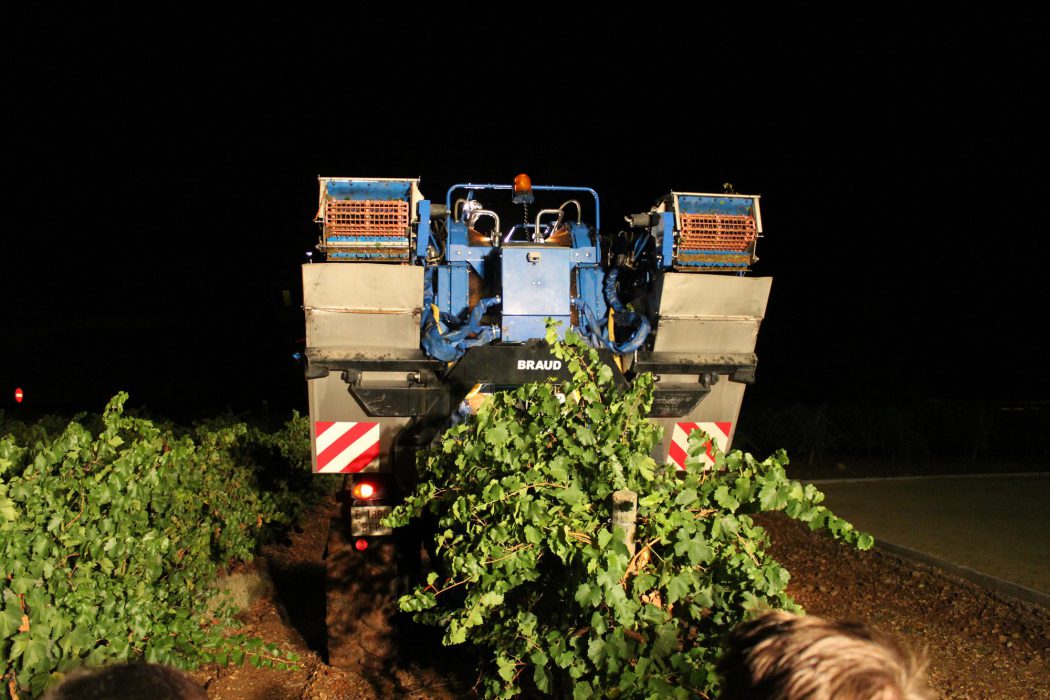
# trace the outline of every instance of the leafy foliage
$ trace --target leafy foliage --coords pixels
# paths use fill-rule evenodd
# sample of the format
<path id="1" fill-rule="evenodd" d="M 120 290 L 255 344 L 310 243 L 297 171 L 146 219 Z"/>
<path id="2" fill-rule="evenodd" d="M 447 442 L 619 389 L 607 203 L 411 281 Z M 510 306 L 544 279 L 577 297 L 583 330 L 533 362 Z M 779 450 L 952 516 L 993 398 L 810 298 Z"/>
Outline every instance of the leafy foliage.
<path id="1" fill-rule="evenodd" d="M 3 682 L 0 698 L 10 692 L 9 684 L 35 695 L 75 667 L 140 658 L 185 668 L 209 662 L 283 666 L 295 657 L 242 635 L 230 635 L 227 626 L 233 611 L 228 604 L 210 605 L 217 570 L 235 560 L 251 560 L 259 540 L 275 527 L 288 526 L 319 490 L 291 490 L 289 486 L 309 479 L 308 421 L 297 415 L 282 430 L 268 434 L 240 423 L 217 428 L 198 426 L 192 435 L 124 414 L 125 393 L 110 401 L 95 432 L 74 421 L 60 433 L 37 430 L 35 443 L 20 444 L 13 434 L 0 439 L 0 666 Z"/>
<path id="2" fill-rule="evenodd" d="M 701 432 L 690 434 L 685 474 L 657 465 L 649 454 L 661 433 L 645 416 L 652 402 L 652 377 L 642 374 L 625 393 L 615 387 L 610 369 L 598 362 L 597 354 L 571 333 L 560 343 L 551 327 L 547 335 L 554 354 L 565 362 L 573 379 L 559 386 L 552 379 L 493 396 L 472 420 L 448 430 L 439 443 L 419 456 L 422 483 L 388 521 L 399 526 L 428 511 L 436 516 L 439 571 L 399 603 L 419 620 L 443 627 L 445 644 L 474 643 L 492 650 L 493 667 L 482 680 L 488 697 L 513 697 L 526 685 L 561 697 L 688 697 L 710 693 L 717 683 L 714 666 L 725 634 L 753 611 L 765 607 L 799 610 L 785 592 L 789 574 L 765 553 L 767 537 L 750 514 L 778 510 L 864 549 L 873 541 L 822 507 L 820 491 L 786 478 L 787 456 L 781 452 L 761 462 L 746 453 L 717 454 L 714 468 L 706 471 L 701 458 L 709 441 Z M 620 528 L 610 531 L 612 491 L 626 489 L 638 493 L 636 553 L 631 556 Z"/>

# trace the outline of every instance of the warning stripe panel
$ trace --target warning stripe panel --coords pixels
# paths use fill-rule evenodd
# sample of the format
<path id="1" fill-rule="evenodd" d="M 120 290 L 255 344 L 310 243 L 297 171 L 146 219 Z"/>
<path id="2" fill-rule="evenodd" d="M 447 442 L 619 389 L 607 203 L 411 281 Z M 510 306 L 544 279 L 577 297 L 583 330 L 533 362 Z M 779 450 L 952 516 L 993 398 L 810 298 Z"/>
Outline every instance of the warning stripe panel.
<path id="1" fill-rule="evenodd" d="M 380 441 L 380 424 L 373 422 L 315 422 L 315 452 L 318 473 L 337 473 L 358 472 L 378 461 Z"/>
<path id="2" fill-rule="evenodd" d="M 343 429 L 339 428 L 331 429 L 317 439 L 318 460 L 319 464 L 326 464 L 349 448 L 373 427 L 379 425 L 375 423 L 358 423 L 346 423 L 347 428 Z"/>
<path id="3" fill-rule="evenodd" d="M 677 469 L 684 470 L 686 460 L 688 456 L 688 435 L 698 429 L 707 433 L 713 440 L 718 449 L 725 451 L 732 428 L 732 422 L 704 422 L 698 423 L 680 422 L 675 424 L 668 450 L 667 464 L 675 464 Z M 706 444 L 705 454 L 700 456 L 700 460 L 709 468 L 714 465 L 714 456 L 710 439 Z"/>

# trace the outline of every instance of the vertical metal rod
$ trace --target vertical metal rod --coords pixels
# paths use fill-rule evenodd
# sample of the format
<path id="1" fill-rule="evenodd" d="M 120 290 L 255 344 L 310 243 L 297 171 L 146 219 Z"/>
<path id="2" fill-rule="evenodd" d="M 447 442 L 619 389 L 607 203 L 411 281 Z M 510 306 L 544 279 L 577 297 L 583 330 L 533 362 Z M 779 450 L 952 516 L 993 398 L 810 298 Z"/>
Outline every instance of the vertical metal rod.
<path id="1" fill-rule="evenodd" d="M 637 511 L 637 494 L 629 490 L 620 490 L 612 493 L 612 528 L 620 527 L 625 532 L 625 542 L 630 556 L 633 557 L 636 549 L 635 538 Z"/>

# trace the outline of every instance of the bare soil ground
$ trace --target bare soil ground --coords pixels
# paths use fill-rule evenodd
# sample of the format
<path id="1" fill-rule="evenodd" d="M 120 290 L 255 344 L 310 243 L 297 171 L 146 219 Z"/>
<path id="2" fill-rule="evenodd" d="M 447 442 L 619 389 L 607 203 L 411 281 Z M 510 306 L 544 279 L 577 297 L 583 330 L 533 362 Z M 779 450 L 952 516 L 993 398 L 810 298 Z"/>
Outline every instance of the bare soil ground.
<path id="1" fill-rule="evenodd" d="M 930 684 L 944 698 L 1050 698 L 1050 610 L 1008 599 L 940 571 L 874 550 L 865 553 L 848 549 L 779 515 L 762 520 L 774 540 L 773 555 L 793 573 L 789 591 L 810 613 L 836 619 L 860 620 L 896 635 L 913 648 L 928 650 Z M 329 506 L 313 511 L 302 531 L 294 534 L 287 543 L 267 546 L 255 565 L 267 570 L 273 586 L 241 615 L 247 631 L 300 653 L 303 658 L 300 671 L 207 667 L 194 674 L 207 688 L 210 697 L 222 700 L 280 700 L 408 697 L 436 699 L 471 697 L 475 665 L 471 656 L 442 649 L 438 641 L 419 630 L 409 632 L 408 657 L 395 669 L 368 677 L 332 668 L 326 664 L 324 551 L 330 512 Z"/>
<path id="2" fill-rule="evenodd" d="M 461 653 L 452 672 L 448 672 L 450 655 L 440 644 L 440 639 L 416 629 L 406 630 L 407 639 L 400 644 L 406 653 L 396 667 L 384 669 L 364 675 L 331 667 L 327 662 L 325 574 L 326 568 L 324 557 L 330 518 L 339 508 L 333 502 L 321 505 L 308 514 L 301 530 L 293 533 L 286 542 L 267 545 L 252 564 L 269 584 L 251 606 L 240 614 L 243 631 L 301 655 L 300 670 L 276 671 L 251 667 L 204 666 L 192 675 L 207 688 L 209 697 L 219 700 L 370 700 L 380 698 L 412 698 L 416 700 L 442 700 L 471 696 L 473 664 Z"/>

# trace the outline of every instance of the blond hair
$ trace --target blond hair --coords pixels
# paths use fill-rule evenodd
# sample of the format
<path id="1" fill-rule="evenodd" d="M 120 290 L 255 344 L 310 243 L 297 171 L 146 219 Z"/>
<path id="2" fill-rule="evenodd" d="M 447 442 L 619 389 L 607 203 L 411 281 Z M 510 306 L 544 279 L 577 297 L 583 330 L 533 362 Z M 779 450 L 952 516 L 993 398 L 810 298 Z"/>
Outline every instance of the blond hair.
<path id="1" fill-rule="evenodd" d="M 931 697 L 924 675 L 925 660 L 910 653 L 891 637 L 877 630 L 855 623 L 832 622 L 818 617 L 800 616 L 777 611 L 740 625 L 731 633 L 725 653 L 718 664 L 723 681 L 721 700 L 769 699 L 776 700 L 927 700 Z"/>

